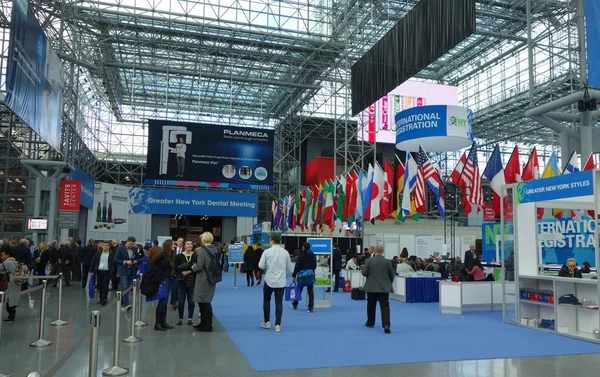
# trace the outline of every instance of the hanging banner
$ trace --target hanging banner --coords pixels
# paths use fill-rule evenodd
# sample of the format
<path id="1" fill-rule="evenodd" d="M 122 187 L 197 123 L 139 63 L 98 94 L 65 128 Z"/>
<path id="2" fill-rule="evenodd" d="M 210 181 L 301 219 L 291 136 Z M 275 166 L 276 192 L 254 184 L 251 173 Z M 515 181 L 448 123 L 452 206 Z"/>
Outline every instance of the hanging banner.
<path id="1" fill-rule="evenodd" d="M 600 62 L 600 2 L 597 0 L 585 0 L 584 6 L 586 26 L 586 36 L 587 42 L 586 46 L 587 56 L 587 60 L 588 82 L 589 86 L 600 87 L 600 70 L 597 63 Z"/>
<path id="2" fill-rule="evenodd" d="M 29 2 L 24 0 L 12 1 L 12 17 L 10 29 L 10 46 L 7 50 L 8 56 L 6 74 L 6 95 L 4 102 L 14 113 L 54 149 L 60 152 L 61 133 L 63 106 L 63 83 L 64 71 L 60 60 L 55 53 L 36 18 Z"/>
<path id="3" fill-rule="evenodd" d="M 59 210 L 64 211 L 80 211 L 80 204 L 81 182 L 77 180 L 62 180 L 60 184 L 59 206 Z"/>
<path id="4" fill-rule="evenodd" d="M 129 189 L 128 193 L 129 201 L 129 213 L 138 214 L 171 214 L 246 217 L 257 217 L 258 198 L 256 193 L 231 192 L 196 190 L 185 190 L 154 188 L 142 188 L 137 187 Z"/>
<path id="5" fill-rule="evenodd" d="M 94 203 L 94 182 L 82 171 L 78 168 L 74 168 L 76 169 L 68 175 L 66 179 L 73 180 L 81 181 L 80 200 L 80 205 L 89 209 L 93 209 Z"/>
<path id="6" fill-rule="evenodd" d="M 516 183 L 515 198 L 516 203 L 528 203 L 585 196 L 593 195 L 593 171 L 583 171 L 575 173 Z"/>

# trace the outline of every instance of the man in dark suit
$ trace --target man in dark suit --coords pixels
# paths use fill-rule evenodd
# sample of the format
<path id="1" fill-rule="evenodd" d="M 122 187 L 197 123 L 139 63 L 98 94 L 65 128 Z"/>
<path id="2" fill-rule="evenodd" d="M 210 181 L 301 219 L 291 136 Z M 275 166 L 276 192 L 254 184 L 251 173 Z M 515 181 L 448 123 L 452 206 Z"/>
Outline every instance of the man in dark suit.
<path id="1" fill-rule="evenodd" d="M 57 250 L 58 260 L 58 274 L 63 273 L 63 278 L 67 287 L 72 286 L 71 281 L 71 268 L 73 248 L 68 240 Z M 54 286 L 56 286 L 58 282 L 54 282 Z"/>
<path id="2" fill-rule="evenodd" d="M 88 245 L 83 248 L 81 253 L 82 271 L 82 277 L 81 281 L 82 285 L 82 288 L 86 288 L 88 278 L 88 274 L 90 271 L 90 267 L 93 258 L 96 252 L 95 241 L 92 239 L 90 239 Z"/>
<path id="3" fill-rule="evenodd" d="M 374 328 L 376 316 L 376 305 L 379 301 L 382 319 L 382 323 L 385 333 L 390 333 L 390 317 L 389 294 L 393 292 L 393 288 L 392 283 L 395 277 L 392 265 L 383 255 L 385 250 L 382 245 L 376 245 L 374 252 L 374 257 L 367 260 L 361 271 L 362 275 L 366 277 L 366 281 L 363 289 L 367 294 L 367 321 L 365 325 L 370 328 Z"/>
<path id="4" fill-rule="evenodd" d="M 31 268 L 32 260 L 32 256 L 30 251 L 27 246 L 28 240 L 24 238 L 19 241 L 19 243 L 11 248 L 15 259 L 18 263 L 25 264 L 29 268 Z"/>
<path id="5" fill-rule="evenodd" d="M 476 254 L 475 249 L 476 245 L 474 244 L 470 244 L 470 249 L 465 252 L 464 264 L 468 271 L 471 271 L 473 267 L 473 262 L 476 257 Z"/>
<path id="6" fill-rule="evenodd" d="M 294 282 L 298 273 L 305 270 L 313 270 L 313 275 L 316 268 L 316 258 L 314 254 L 310 249 L 310 244 L 306 241 L 302 246 L 302 250 L 299 254 L 296 262 L 292 276 Z M 312 313 L 314 305 L 314 284 L 306 286 L 308 294 L 309 299 L 308 304 L 308 312 Z M 294 301 L 291 306 L 296 310 L 298 305 L 298 301 Z M 303 288 L 302 286 L 301 291 L 302 293 Z"/>
<path id="7" fill-rule="evenodd" d="M 114 260 L 115 264 L 118 266 L 118 271 L 120 282 L 121 291 L 125 291 L 132 283 L 136 275 L 138 267 L 138 264 L 141 259 L 135 246 L 136 239 L 133 236 L 128 237 L 125 245 L 118 247 L 115 253 Z M 131 306 L 129 303 L 129 294 L 125 295 L 122 295 L 122 310 L 127 311 L 131 311 Z"/>
<path id="8" fill-rule="evenodd" d="M 330 268 L 334 279 L 334 292 L 338 292 L 339 288 L 339 280 L 340 274 L 342 267 L 342 255 L 336 243 L 334 243 L 333 256 L 329 259 L 330 264 Z"/>
<path id="9" fill-rule="evenodd" d="M 82 241 L 77 239 L 76 244 L 76 245 L 73 250 L 73 261 L 72 265 L 73 277 L 73 281 L 81 281 L 81 276 L 82 272 L 81 268 L 82 256 L 82 245 L 81 247 Z"/>

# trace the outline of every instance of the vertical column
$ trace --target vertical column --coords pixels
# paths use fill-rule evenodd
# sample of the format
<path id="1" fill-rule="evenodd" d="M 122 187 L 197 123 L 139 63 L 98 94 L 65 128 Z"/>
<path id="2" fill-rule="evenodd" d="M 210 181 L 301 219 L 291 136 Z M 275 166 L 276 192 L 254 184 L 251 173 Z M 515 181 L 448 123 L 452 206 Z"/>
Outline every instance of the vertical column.
<path id="1" fill-rule="evenodd" d="M 579 127 L 581 143 L 581 163 L 584 165 L 588 158 L 593 151 L 592 121 L 592 112 L 588 111 L 580 113 L 580 127 Z"/>
<path id="2" fill-rule="evenodd" d="M 585 0 L 578 0 L 578 7 L 577 21 L 578 31 L 579 51 L 580 73 L 580 87 L 582 88 L 587 86 L 588 77 L 587 70 L 586 38 L 585 31 L 586 31 L 585 24 L 585 9 L 584 11 L 585 4 Z"/>
<path id="3" fill-rule="evenodd" d="M 570 154 L 572 151 L 570 147 L 570 136 L 564 131 L 560 133 L 561 143 L 561 160 L 564 162 L 568 161 Z M 542 173 L 541 171 L 540 174 Z"/>
<path id="4" fill-rule="evenodd" d="M 50 179 L 50 199 L 48 219 L 48 240 L 52 240 L 56 239 L 57 233 L 56 234 L 58 203 L 58 180 L 55 176 Z"/>
<path id="5" fill-rule="evenodd" d="M 34 198 L 34 202 L 33 217 L 40 217 L 41 202 L 42 182 L 42 178 L 38 176 L 35 179 Z M 39 233 L 36 229 L 33 233 L 32 237 L 35 245 L 38 245 L 40 241 L 39 238 Z"/>

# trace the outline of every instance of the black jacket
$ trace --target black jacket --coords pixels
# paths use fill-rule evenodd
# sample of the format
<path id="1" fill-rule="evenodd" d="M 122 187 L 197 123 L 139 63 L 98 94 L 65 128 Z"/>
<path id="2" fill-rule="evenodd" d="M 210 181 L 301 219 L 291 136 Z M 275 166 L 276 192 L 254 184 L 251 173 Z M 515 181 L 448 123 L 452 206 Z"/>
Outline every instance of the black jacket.
<path id="1" fill-rule="evenodd" d="M 191 271 L 191 266 L 196 265 L 197 258 L 197 254 L 194 252 L 191 257 L 190 262 L 187 262 L 185 255 L 183 253 L 176 255 L 174 260 L 175 272 L 178 274 L 184 271 Z M 181 284 L 187 288 L 194 286 L 195 274 L 192 273 L 187 275 L 183 280 L 179 280 L 178 276 L 178 283 Z"/>
<path id="2" fill-rule="evenodd" d="M 340 250 L 337 247 L 333 249 L 333 256 L 331 259 L 333 259 L 333 263 L 331 266 L 331 260 L 330 261 L 330 265 L 332 270 L 335 271 L 341 271 L 342 267 L 342 255 Z"/>
<path id="3" fill-rule="evenodd" d="M 16 261 L 22 264 L 24 264 L 30 268 L 31 268 L 32 264 L 32 258 L 30 250 L 24 245 L 22 244 L 17 244 L 19 245 L 15 245 L 12 249 L 13 254 Z"/>
<path id="4" fill-rule="evenodd" d="M 558 274 L 559 277 L 565 277 L 582 278 L 582 275 L 580 270 L 575 267 L 573 276 L 572 277 L 567 266 L 565 265 L 564 264 Z"/>
<path id="5" fill-rule="evenodd" d="M 258 261 L 257 256 L 253 248 L 249 247 L 244 254 L 244 271 L 246 272 L 250 272 L 258 268 Z"/>
<path id="6" fill-rule="evenodd" d="M 62 261 L 63 264 L 66 264 L 67 261 L 71 261 L 72 259 L 73 248 L 66 246 L 62 245 L 57 251 L 58 258 Z"/>
<path id="7" fill-rule="evenodd" d="M 306 270 L 316 270 L 316 258 L 314 254 L 311 250 L 304 250 L 299 253 L 297 258 L 292 276 L 295 278 L 297 274 L 301 271 Z"/>
<path id="8" fill-rule="evenodd" d="M 97 274 L 99 266 L 101 259 L 102 251 L 97 251 L 93 257 L 90 267 L 90 272 Z M 114 253 L 109 252 L 108 261 L 108 271 L 112 274 L 114 270 Z"/>
<path id="9" fill-rule="evenodd" d="M 81 256 L 82 265 L 87 266 L 91 265 L 93 259 L 96 253 L 96 248 L 92 245 L 87 245 L 82 249 Z"/>
<path id="10" fill-rule="evenodd" d="M 82 247 L 80 246 L 75 246 L 73 250 L 73 262 L 76 263 L 81 263 L 82 259 Z"/>

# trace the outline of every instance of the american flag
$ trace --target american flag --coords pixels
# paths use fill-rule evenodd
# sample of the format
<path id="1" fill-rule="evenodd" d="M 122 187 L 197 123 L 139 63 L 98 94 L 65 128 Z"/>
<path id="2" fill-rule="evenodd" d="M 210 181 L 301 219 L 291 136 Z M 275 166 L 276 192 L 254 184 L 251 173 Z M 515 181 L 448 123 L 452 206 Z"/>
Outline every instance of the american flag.
<path id="1" fill-rule="evenodd" d="M 433 165 L 431 163 L 427 155 L 424 151 L 420 145 L 419 150 L 417 157 L 417 164 L 421 171 L 426 182 L 431 178 L 434 177 L 437 172 Z"/>
<path id="2" fill-rule="evenodd" d="M 474 142 L 469 152 L 466 163 L 463 170 L 461 180 L 467 188 L 467 193 L 470 203 L 477 205 L 477 213 L 484 205 L 484 201 L 480 176 L 477 157 L 477 147 L 475 142 Z"/>
<path id="3" fill-rule="evenodd" d="M 438 207 L 438 209 L 442 217 L 445 216 L 445 203 L 443 189 L 443 185 L 439 171 L 430 161 L 427 155 L 420 145 L 417 157 L 417 164 L 422 174 L 424 180 L 432 191 L 436 196 L 436 200 Z"/>

